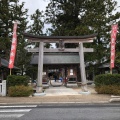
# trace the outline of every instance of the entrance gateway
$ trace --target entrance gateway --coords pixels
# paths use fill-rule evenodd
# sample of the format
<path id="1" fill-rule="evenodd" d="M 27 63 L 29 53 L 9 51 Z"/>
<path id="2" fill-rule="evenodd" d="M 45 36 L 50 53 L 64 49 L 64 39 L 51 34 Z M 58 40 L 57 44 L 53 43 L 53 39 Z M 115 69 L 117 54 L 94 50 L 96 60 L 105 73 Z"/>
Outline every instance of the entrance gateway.
<path id="1" fill-rule="evenodd" d="M 93 49 L 91 48 L 83 48 L 83 43 L 89 43 L 93 42 L 93 41 L 95 38 L 97 34 L 88 35 L 84 36 L 41 36 L 33 35 L 26 33 L 24 33 L 25 38 L 29 39 L 28 40 L 28 41 L 33 42 L 38 42 L 39 44 L 39 48 L 29 49 L 29 52 L 39 52 L 38 63 L 38 75 L 36 92 L 39 93 L 41 93 L 42 88 L 43 66 L 43 57 L 44 53 L 48 52 L 53 53 L 77 53 L 75 52 L 79 53 L 79 57 L 80 69 L 81 80 L 82 84 L 81 83 L 82 93 L 87 93 L 89 92 L 87 88 L 87 84 L 85 71 L 84 56 L 84 52 L 93 52 Z M 50 48 L 44 48 L 44 43 L 57 43 L 59 44 L 59 48 L 52 49 Z M 77 48 L 64 48 L 64 44 L 67 43 L 78 43 L 79 45 L 79 47 Z"/>

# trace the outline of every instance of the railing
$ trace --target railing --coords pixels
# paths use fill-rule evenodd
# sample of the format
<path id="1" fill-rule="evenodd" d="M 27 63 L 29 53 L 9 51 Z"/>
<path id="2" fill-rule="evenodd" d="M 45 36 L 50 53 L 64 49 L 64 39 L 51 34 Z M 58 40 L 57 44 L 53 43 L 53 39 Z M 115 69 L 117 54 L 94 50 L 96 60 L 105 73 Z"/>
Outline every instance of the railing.
<path id="1" fill-rule="evenodd" d="M 0 82 L 0 95 L 2 96 L 6 96 L 6 80 L 3 80 L 1 84 Z"/>

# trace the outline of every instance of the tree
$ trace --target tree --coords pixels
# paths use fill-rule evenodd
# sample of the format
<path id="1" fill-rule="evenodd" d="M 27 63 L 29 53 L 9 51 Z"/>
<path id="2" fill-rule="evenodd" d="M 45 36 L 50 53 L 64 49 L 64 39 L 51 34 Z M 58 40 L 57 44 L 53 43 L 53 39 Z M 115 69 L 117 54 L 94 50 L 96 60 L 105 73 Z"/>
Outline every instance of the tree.
<path id="1" fill-rule="evenodd" d="M 26 9 L 24 9 L 24 4 L 23 2 L 20 6 L 18 3 L 20 1 L 16 1 L 15 5 L 16 5 L 14 8 L 13 12 L 15 12 L 13 17 L 19 21 L 20 21 L 20 25 L 19 23 L 17 30 L 17 36 L 18 34 L 17 39 L 18 39 L 17 48 L 16 54 L 15 65 L 21 69 L 21 73 L 23 76 L 24 72 L 24 68 L 25 69 L 29 66 L 31 54 L 26 51 L 28 50 L 24 49 L 30 44 L 28 43 L 27 42 L 24 37 L 23 34 L 24 31 L 27 31 L 28 27 L 27 26 L 28 22 L 27 19 L 28 15 L 27 14 L 28 10 Z"/>
<path id="2" fill-rule="evenodd" d="M 24 8 L 24 3 L 19 4 L 19 0 L 1 0 L 0 3 L 0 26 L 1 24 L 0 33 L 0 50 L 5 52 L 5 56 L 9 61 L 9 55 L 11 47 L 12 35 L 13 27 L 13 23 L 11 23 L 15 20 L 21 21 L 20 22 L 19 26 L 18 24 L 17 33 L 17 40 L 18 38 L 17 48 L 15 64 L 18 67 L 22 69 L 23 68 L 23 64 L 27 64 L 28 58 L 27 60 L 26 51 L 24 48 L 27 46 L 27 43 L 24 38 L 23 36 L 23 32 L 27 29 L 27 11 L 29 10 L 25 9 Z"/>
<path id="3" fill-rule="evenodd" d="M 120 13 L 116 12 L 118 13 L 113 14 L 117 6 L 117 2 L 114 0 L 51 0 L 47 7 L 46 8 L 46 23 L 50 23 L 52 24 L 52 28 L 50 29 L 51 35 L 56 35 L 71 36 L 86 35 L 96 33 L 98 34 L 96 38 L 92 44 L 84 44 L 85 47 L 93 47 L 95 52 L 91 54 L 86 53 L 85 56 L 86 63 L 88 62 L 92 64 L 94 63 L 98 65 L 106 60 L 109 60 L 110 56 L 109 55 L 109 48 L 111 24 L 117 22 L 118 18 L 120 18 Z M 67 45 L 66 47 L 73 47 L 71 45 Z"/>
<path id="4" fill-rule="evenodd" d="M 30 16 L 32 22 L 33 22 L 29 27 L 29 33 L 34 34 L 32 35 L 36 35 L 43 36 L 47 34 L 43 34 L 44 24 L 44 18 L 43 11 L 39 11 L 39 9 L 37 9 L 34 14 Z M 48 48 L 52 45 L 50 44 L 45 44 L 45 47 Z M 38 44 L 35 43 L 35 47 L 38 47 Z"/>
<path id="5" fill-rule="evenodd" d="M 43 14 L 42 13 L 44 12 L 40 11 L 38 10 L 40 9 L 37 9 L 34 14 L 30 16 L 31 20 L 32 22 L 33 20 L 33 24 L 28 27 L 30 28 L 29 32 L 34 35 L 39 35 L 43 34 L 44 22 L 42 21 L 43 17 Z"/>
<path id="6" fill-rule="evenodd" d="M 9 52 L 10 45 L 10 41 L 12 26 L 11 24 L 13 19 L 12 18 L 11 9 L 10 4 L 10 0 L 1 0 L 0 3 L 0 27 L 1 25 L 0 30 L 0 51 L 4 51 L 5 53 L 5 57 L 7 57 Z"/>

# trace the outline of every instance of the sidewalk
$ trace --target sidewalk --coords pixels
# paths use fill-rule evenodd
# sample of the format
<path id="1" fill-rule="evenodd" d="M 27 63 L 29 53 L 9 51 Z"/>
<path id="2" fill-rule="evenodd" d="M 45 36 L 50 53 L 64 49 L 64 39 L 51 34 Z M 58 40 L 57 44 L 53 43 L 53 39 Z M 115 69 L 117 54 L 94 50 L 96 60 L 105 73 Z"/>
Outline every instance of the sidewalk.
<path id="1" fill-rule="evenodd" d="M 96 93 L 93 86 L 89 85 L 88 86 L 88 90 L 92 93 L 88 95 L 85 95 L 79 94 L 80 90 L 81 89 L 77 87 L 69 88 L 65 88 L 64 86 L 58 87 L 51 87 L 45 90 L 47 91 L 45 91 L 46 95 L 44 96 L 39 96 L 35 97 L 37 96 L 29 97 L 0 97 L 0 104 L 36 104 L 53 103 L 109 103 L 109 101 L 111 97 L 110 95 L 106 95 L 98 94 Z"/>

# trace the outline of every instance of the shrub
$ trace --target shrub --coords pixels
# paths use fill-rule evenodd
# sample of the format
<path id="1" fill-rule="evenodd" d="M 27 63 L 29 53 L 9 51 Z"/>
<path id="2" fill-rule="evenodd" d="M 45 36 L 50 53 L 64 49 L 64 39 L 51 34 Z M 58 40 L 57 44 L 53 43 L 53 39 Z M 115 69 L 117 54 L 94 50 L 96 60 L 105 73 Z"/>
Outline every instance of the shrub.
<path id="1" fill-rule="evenodd" d="M 102 75 L 97 75 L 94 80 L 95 86 L 98 87 L 96 86 L 110 85 L 120 85 L 120 74 L 100 74 Z"/>
<path id="2" fill-rule="evenodd" d="M 102 85 L 104 86 L 95 87 L 95 91 L 100 94 L 107 94 L 120 95 L 120 86 L 116 85 Z"/>
<path id="3" fill-rule="evenodd" d="M 21 85 L 27 86 L 29 81 L 29 80 L 28 76 L 21 76 L 13 75 L 9 75 L 7 78 L 7 88 L 12 87 L 10 86 Z"/>
<path id="4" fill-rule="evenodd" d="M 13 86 L 9 87 L 8 92 L 8 96 L 13 97 L 23 97 L 30 96 L 33 92 L 33 91 L 32 87 L 28 86 L 21 85 L 19 86 Z"/>
<path id="5" fill-rule="evenodd" d="M 120 95 L 120 74 L 100 74 L 102 75 L 97 75 L 94 80 L 95 86 L 95 91 L 100 94 L 109 94 Z"/>

